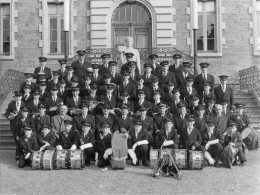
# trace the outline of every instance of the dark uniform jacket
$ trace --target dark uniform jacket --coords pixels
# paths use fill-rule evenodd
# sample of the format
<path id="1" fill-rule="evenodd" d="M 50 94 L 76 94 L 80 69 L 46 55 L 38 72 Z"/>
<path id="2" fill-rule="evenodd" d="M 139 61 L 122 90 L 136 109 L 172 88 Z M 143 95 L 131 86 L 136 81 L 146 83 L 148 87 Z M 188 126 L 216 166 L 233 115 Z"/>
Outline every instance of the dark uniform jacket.
<path id="1" fill-rule="evenodd" d="M 161 96 L 161 99 L 160 97 L 161 101 L 165 101 L 165 93 L 164 95 L 165 92 L 163 88 L 161 87 L 159 87 L 156 89 L 152 87 L 150 87 L 150 94 L 151 94 L 150 98 L 151 96 L 150 101 L 153 101 L 153 95 L 154 91 L 159 91 Z"/>
<path id="2" fill-rule="evenodd" d="M 234 101 L 233 90 L 231 87 L 227 86 L 226 85 L 225 94 L 223 91 L 221 85 L 220 85 L 214 89 L 214 92 L 216 100 L 216 104 L 220 104 L 221 102 L 221 100 L 226 100 L 228 101 L 228 105 L 229 107 L 233 105 Z"/>
<path id="3" fill-rule="evenodd" d="M 177 87 L 182 90 L 182 89 L 186 87 L 186 79 L 184 78 L 183 71 L 177 71 L 175 74 L 176 79 Z M 194 75 L 190 73 L 189 72 L 187 76 L 190 77 L 192 77 L 193 79 Z"/>
<path id="4" fill-rule="evenodd" d="M 37 136 L 38 140 L 39 148 L 45 145 L 45 142 L 47 142 L 51 145 L 49 146 L 48 146 L 44 149 L 53 149 L 55 146 L 56 138 L 54 133 L 50 132 L 45 136 L 42 134 L 40 134 Z"/>
<path id="5" fill-rule="evenodd" d="M 142 131 L 142 130 L 138 133 L 137 138 L 134 130 L 130 132 L 129 135 L 130 135 L 127 142 L 128 142 L 128 148 L 132 148 L 132 147 L 135 143 L 140 141 L 147 140 L 149 144 L 149 133 L 146 131 Z"/>
<path id="6" fill-rule="evenodd" d="M 237 112 L 233 112 L 230 117 L 230 121 L 236 121 L 238 125 L 237 124 L 238 132 L 242 132 L 244 129 L 250 125 L 250 121 L 248 115 L 245 113 L 244 113 L 241 115 L 240 116 Z"/>
<path id="7" fill-rule="evenodd" d="M 39 99 L 41 102 L 45 102 L 45 101 L 49 96 L 50 98 L 50 92 L 49 92 L 45 90 L 44 92 L 40 92 L 40 96 Z"/>
<path id="8" fill-rule="evenodd" d="M 80 135 L 80 145 L 82 145 L 90 143 L 94 146 L 93 147 L 95 146 L 95 137 L 94 133 L 90 130 L 87 135 L 83 136 L 85 135 L 82 133 Z"/>
<path id="9" fill-rule="evenodd" d="M 159 146 L 163 146 L 162 145 L 164 141 L 168 141 L 172 140 L 174 143 L 174 144 L 178 145 L 178 140 L 177 131 L 176 129 L 172 129 L 168 134 L 168 136 L 165 130 L 160 133 L 158 137 L 158 141 L 157 145 Z"/>
<path id="10" fill-rule="evenodd" d="M 96 126 L 96 130 L 97 134 L 101 129 L 101 126 L 103 122 L 105 122 L 109 123 L 111 127 L 111 131 L 114 132 L 115 118 L 115 116 L 111 114 L 108 115 L 108 118 L 105 118 L 103 114 L 96 116 L 96 120 L 95 122 Z"/>
<path id="11" fill-rule="evenodd" d="M 112 141 L 112 134 L 108 133 L 107 135 L 103 136 L 102 140 L 99 135 L 97 138 L 96 145 L 96 151 L 97 151 L 99 155 L 103 156 L 104 154 L 107 149 L 112 148 L 111 139 Z"/>
<path id="12" fill-rule="evenodd" d="M 76 61 L 71 64 L 71 65 L 74 69 L 74 70 L 73 74 L 78 77 L 81 78 L 82 78 L 82 77 L 86 72 L 87 70 L 86 69 L 91 67 L 91 64 L 89 62 L 85 61 L 84 61 L 83 65 L 80 61 Z"/>
<path id="13" fill-rule="evenodd" d="M 93 74 L 91 78 L 91 83 L 96 83 L 98 86 L 102 84 L 103 80 L 103 78 L 100 73 L 97 74 L 97 78 L 95 79 Z"/>
<path id="14" fill-rule="evenodd" d="M 183 87 L 182 89 L 180 98 L 186 102 L 188 105 L 190 102 L 190 98 L 193 96 L 197 96 L 198 94 L 197 95 L 197 91 L 196 89 L 192 87 L 192 89 L 191 93 L 189 93 L 187 87 Z"/>
<path id="15" fill-rule="evenodd" d="M 114 83 L 117 85 L 120 85 L 122 81 L 122 77 L 119 73 L 115 73 L 114 77 L 110 72 L 111 77 L 111 81 L 109 82 Z"/>
<path id="16" fill-rule="evenodd" d="M 214 139 L 219 139 L 219 143 L 222 144 L 223 144 L 224 140 L 223 134 L 221 134 L 219 130 L 215 128 L 213 133 L 212 133 L 210 138 L 209 139 L 209 135 L 207 131 L 207 130 L 203 132 L 202 133 L 202 141 L 201 145 L 205 146 L 208 142 L 209 141 L 216 140 Z"/>
<path id="17" fill-rule="evenodd" d="M 80 87 L 80 95 L 79 93 L 80 97 L 84 98 L 86 96 L 90 95 L 91 92 L 90 87 L 91 86 L 88 86 L 84 85 Z"/>
<path id="18" fill-rule="evenodd" d="M 5 114 L 6 117 L 10 116 L 10 112 L 11 113 L 17 112 L 16 101 L 14 101 L 10 103 L 9 102 L 8 107 Z M 21 110 L 25 105 L 25 103 L 23 102 L 21 102 L 20 109 L 18 113 L 19 113 L 14 119 L 10 120 L 11 129 L 13 132 L 12 128 L 14 128 L 14 130 L 17 126 L 18 122 L 17 118 L 20 114 L 21 116 Z"/>
<path id="19" fill-rule="evenodd" d="M 60 132 L 59 135 L 59 139 L 57 141 L 56 145 L 61 145 L 63 149 L 70 149 L 72 145 L 76 145 L 77 149 L 80 143 L 80 139 L 79 132 L 76 130 L 71 129 L 68 133 L 65 131 Z"/>
<path id="20" fill-rule="evenodd" d="M 128 81 L 127 85 L 125 87 L 122 81 L 121 84 L 119 86 L 119 92 L 120 94 L 124 92 L 125 91 L 130 95 L 130 99 L 133 99 L 134 97 L 134 86 L 135 86 L 132 82 Z"/>
<path id="21" fill-rule="evenodd" d="M 145 98 L 146 100 L 150 101 L 152 99 L 151 92 L 150 88 L 143 85 L 143 87 L 142 88 L 137 85 L 135 85 L 133 90 L 134 94 L 133 96 L 136 101 L 137 99 L 137 91 L 140 90 L 144 90 L 146 95 Z"/>
<path id="22" fill-rule="evenodd" d="M 206 127 L 206 118 L 208 118 L 204 115 L 202 118 L 196 117 L 195 126 L 196 128 L 200 130 L 201 133 L 207 130 Z"/>
<path id="23" fill-rule="evenodd" d="M 227 127 L 228 118 L 222 114 L 220 117 L 216 116 L 213 116 L 212 119 L 215 120 L 216 124 L 216 128 L 219 129 L 222 134 L 226 131 Z"/>
<path id="24" fill-rule="evenodd" d="M 176 86 L 176 80 L 175 76 L 173 72 L 168 71 L 166 76 L 163 76 L 163 72 L 160 72 L 159 77 L 158 75 L 159 79 L 159 83 L 161 87 L 162 86 L 164 88 L 169 80 L 171 82 Z"/>
<path id="25" fill-rule="evenodd" d="M 199 96 L 202 96 L 204 88 L 204 84 L 205 82 L 210 83 L 211 87 L 210 91 L 214 91 L 213 90 L 215 86 L 215 83 L 214 76 L 209 74 L 207 74 L 207 80 L 205 81 L 202 75 L 203 74 L 200 74 L 196 76 L 194 82 L 193 86 L 197 89 Z"/>
<path id="26" fill-rule="evenodd" d="M 136 100 L 134 104 L 134 112 L 136 113 L 139 109 L 140 106 L 144 106 L 145 108 L 150 109 L 151 107 L 151 103 L 149 101 L 145 100 L 144 100 L 141 105 L 139 102 L 139 100 Z"/>
<path id="27" fill-rule="evenodd" d="M 133 130 L 133 119 L 128 116 L 126 116 L 125 120 L 121 117 L 123 116 L 118 116 L 120 117 L 116 117 L 115 125 L 114 126 L 114 130 L 117 131 L 121 132 L 121 128 L 123 128 L 127 130 L 128 132 Z"/>
<path id="28" fill-rule="evenodd" d="M 124 103 L 123 101 L 118 102 L 116 106 L 116 108 L 120 108 L 123 104 L 125 105 L 126 103 L 127 107 L 128 105 L 129 111 L 133 113 L 134 111 L 134 105 L 133 101 L 129 100 L 128 101 Z"/>
<path id="29" fill-rule="evenodd" d="M 159 113 L 154 116 L 153 119 L 154 132 L 157 133 L 159 130 L 159 132 L 163 132 L 165 128 L 164 120 L 165 118 L 169 118 L 169 119 L 173 120 L 173 115 L 171 114 L 172 113 L 166 112 L 164 116 L 163 116 Z"/>
<path id="30" fill-rule="evenodd" d="M 40 116 L 42 115 L 37 115 L 34 120 L 35 122 L 35 130 L 37 134 L 38 134 L 42 133 L 40 132 L 43 124 L 47 124 L 51 125 L 51 119 L 49 115 L 45 114 L 44 115 Z"/>
<path id="31" fill-rule="evenodd" d="M 47 81 L 51 79 L 52 77 L 51 69 L 48 67 L 44 67 L 44 72 L 46 76 L 46 79 Z M 37 82 L 36 83 L 40 82 L 39 81 L 38 79 L 40 71 L 41 71 L 41 67 L 36 67 L 34 71 L 33 78 L 36 79 Z"/>
<path id="32" fill-rule="evenodd" d="M 38 150 L 38 145 L 37 138 L 36 136 L 32 136 L 28 138 L 27 139 L 24 135 L 19 141 L 19 152 L 20 156 L 25 155 L 28 153 L 33 153 L 33 152 Z"/>
<path id="33" fill-rule="evenodd" d="M 53 107 L 63 104 L 64 100 L 63 102 L 63 99 L 57 96 L 56 99 L 56 101 L 54 101 L 52 97 L 46 98 L 45 103 L 46 109 L 46 113 L 52 117 L 53 116 L 58 114 L 58 110 L 54 111 L 52 111 L 48 110 L 52 107 Z"/>
<path id="34" fill-rule="evenodd" d="M 81 107 L 82 102 L 82 98 L 80 97 L 78 97 L 78 99 L 77 103 L 75 102 L 73 97 L 71 97 L 67 99 L 67 105 L 69 109 L 75 108 L 76 109 L 80 109 Z"/>
<path id="35" fill-rule="evenodd" d="M 241 136 L 242 135 L 238 132 L 236 132 L 232 133 L 230 136 L 230 134 L 226 134 L 224 137 L 224 141 L 223 146 L 224 148 L 229 145 L 230 142 L 235 144 L 236 149 L 237 148 L 242 147 L 243 143 Z"/>
<path id="36" fill-rule="evenodd" d="M 190 134 L 188 134 L 187 127 L 181 130 L 180 138 L 180 142 L 179 145 L 183 147 L 181 148 L 187 149 L 191 149 L 193 145 L 196 149 L 202 142 L 202 139 L 200 131 L 194 127 L 193 128 L 193 129 Z"/>
<path id="37" fill-rule="evenodd" d="M 67 96 L 68 91 L 67 91 L 66 87 L 63 91 L 62 93 L 61 88 L 59 88 L 58 92 L 57 96 L 58 94 L 58 98 L 59 96 L 62 100 L 63 99 L 64 104 L 66 104 Z"/>
<path id="38" fill-rule="evenodd" d="M 35 132 L 35 126 L 34 119 L 32 117 L 28 116 L 26 118 L 23 122 L 22 119 L 23 119 L 22 115 L 19 115 L 18 118 L 18 129 L 17 136 L 22 137 L 24 134 L 23 128 L 24 126 L 28 126 L 31 127 L 34 132 Z"/>
<path id="39" fill-rule="evenodd" d="M 20 87 L 20 92 L 23 93 L 24 93 L 24 88 L 26 85 L 30 85 L 25 82 L 21 84 Z M 31 82 L 30 84 L 31 88 L 31 92 L 32 91 L 36 90 L 37 86 L 34 82 Z"/>
<path id="40" fill-rule="evenodd" d="M 22 101 L 26 104 L 27 107 L 27 105 L 33 98 L 33 96 L 31 94 L 27 95 L 24 94 L 22 97 Z M 28 97 L 25 97 L 26 96 Z"/>
<path id="41" fill-rule="evenodd" d="M 50 91 L 50 88 L 54 86 L 60 87 L 59 86 L 59 80 L 55 81 L 53 80 L 49 80 L 51 81 L 48 81 L 47 85 L 47 89 L 46 87 L 47 91 Z"/>
<path id="42" fill-rule="evenodd" d="M 39 100 L 38 99 L 38 104 L 36 105 L 34 104 L 34 100 L 31 100 L 31 101 L 27 103 L 27 108 L 29 111 L 29 113 L 39 113 L 39 109 L 38 106 L 43 103 Z"/>
<path id="43" fill-rule="evenodd" d="M 143 75 L 144 81 L 144 85 L 148 87 L 152 87 L 152 81 L 156 78 L 158 77 L 156 76 L 152 73 L 151 74 L 149 78 L 147 78 L 146 74 Z M 157 74 L 159 74 L 158 72 Z"/>
<path id="44" fill-rule="evenodd" d="M 175 128 L 177 129 L 177 133 L 180 134 L 181 134 L 182 129 L 186 129 L 187 127 L 187 122 L 186 117 L 187 119 L 188 115 L 185 115 L 184 119 L 181 118 L 180 114 L 174 117 Z"/>
<path id="45" fill-rule="evenodd" d="M 80 132 L 82 132 L 82 122 L 85 121 L 86 121 L 91 124 L 91 128 L 94 132 L 95 128 L 95 117 L 89 114 L 85 117 L 87 118 L 83 118 L 83 116 L 82 115 L 76 116 L 73 118 L 74 124 L 74 129 L 76 129 Z"/>
<path id="46" fill-rule="evenodd" d="M 203 104 L 207 105 L 208 101 L 208 99 L 215 99 L 215 96 L 213 92 L 209 92 L 208 94 L 204 93 L 200 94 L 199 98 L 200 96 L 200 104 Z"/>
<path id="47" fill-rule="evenodd" d="M 106 104 L 113 108 L 115 108 L 117 103 L 117 97 L 116 96 L 112 94 L 110 101 L 107 96 L 108 95 L 104 95 L 100 96 L 101 101 L 102 101 Z"/>
<path id="48" fill-rule="evenodd" d="M 151 133 L 151 135 L 152 135 L 154 131 L 153 122 L 153 118 L 148 116 L 147 116 L 142 120 L 142 117 L 141 116 L 137 116 L 136 119 L 142 121 L 143 124 L 142 125 L 142 129 L 143 131 L 147 131 Z"/>
<path id="49" fill-rule="evenodd" d="M 59 79 L 64 78 L 65 78 L 68 73 L 69 72 L 65 69 L 66 70 L 62 72 L 60 68 L 59 70 L 57 70 L 58 75 L 59 73 Z"/>
<path id="50" fill-rule="evenodd" d="M 108 64 L 107 67 L 103 64 L 101 64 L 99 67 L 99 74 L 103 76 L 106 74 L 109 74 L 109 68 Z"/>

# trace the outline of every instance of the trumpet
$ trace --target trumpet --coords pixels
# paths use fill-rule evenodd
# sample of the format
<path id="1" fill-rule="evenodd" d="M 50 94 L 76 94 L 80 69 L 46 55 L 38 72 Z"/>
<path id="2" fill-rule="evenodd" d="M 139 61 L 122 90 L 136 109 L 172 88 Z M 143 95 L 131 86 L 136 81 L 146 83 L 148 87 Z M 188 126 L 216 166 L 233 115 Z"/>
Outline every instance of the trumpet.
<path id="1" fill-rule="evenodd" d="M 18 112 L 18 111 L 15 110 L 14 112 L 10 112 L 9 116 L 8 117 L 7 116 L 8 120 L 12 120 L 17 116 Z"/>

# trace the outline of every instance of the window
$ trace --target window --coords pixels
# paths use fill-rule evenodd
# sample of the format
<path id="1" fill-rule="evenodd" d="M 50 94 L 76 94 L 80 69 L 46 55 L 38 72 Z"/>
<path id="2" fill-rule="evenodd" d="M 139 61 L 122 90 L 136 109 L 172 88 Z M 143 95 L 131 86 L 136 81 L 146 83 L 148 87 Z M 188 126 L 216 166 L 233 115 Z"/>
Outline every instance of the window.
<path id="1" fill-rule="evenodd" d="M 64 46 L 65 41 L 64 40 L 63 21 L 63 3 L 56 4 L 53 3 L 49 3 L 48 5 L 48 9 L 49 29 L 49 53 L 52 54 L 63 54 L 65 45 Z"/>
<path id="2" fill-rule="evenodd" d="M 10 28 L 11 24 L 10 13 L 10 4 L 0 4 L 0 54 L 4 56 L 9 56 L 11 52 L 10 48 L 11 42 L 11 33 Z"/>
<path id="3" fill-rule="evenodd" d="M 211 1 L 210 0 L 206 1 L 199 1 L 198 4 L 198 23 L 197 42 L 197 46 L 198 52 L 216 52 L 217 50 L 217 46 L 216 19 L 216 5 L 215 1 Z"/>
<path id="4" fill-rule="evenodd" d="M 255 4 L 254 9 L 255 7 L 255 15 L 254 19 L 255 17 L 254 28 L 254 41 L 255 39 L 254 44 L 255 44 L 254 47 L 254 54 L 256 55 L 260 55 L 260 1 L 256 1 Z"/>

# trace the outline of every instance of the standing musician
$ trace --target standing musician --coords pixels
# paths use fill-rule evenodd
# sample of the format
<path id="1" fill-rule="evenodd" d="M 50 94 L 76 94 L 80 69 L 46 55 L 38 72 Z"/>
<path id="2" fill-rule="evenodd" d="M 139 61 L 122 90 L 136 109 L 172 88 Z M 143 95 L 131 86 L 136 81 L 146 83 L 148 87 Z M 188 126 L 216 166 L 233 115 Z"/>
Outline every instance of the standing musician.
<path id="1" fill-rule="evenodd" d="M 156 54 L 150 54 L 149 56 L 150 62 L 152 66 L 152 70 L 153 68 L 152 74 L 157 75 L 160 73 L 161 69 L 161 68 L 160 64 L 157 63 L 158 59 L 158 55 Z"/>
<path id="2" fill-rule="evenodd" d="M 123 105 L 120 107 L 121 111 L 121 115 L 116 117 L 116 120 L 114 125 L 114 129 L 115 131 L 119 131 L 120 133 L 124 133 L 129 132 L 133 130 L 133 120 L 129 115 L 129 109 L 127 105 Z"/>
<path id="3" fill-rule="evenodd" d="M 123 105 L 127 105 L 129 110 L 130 115 L 131 114 L 134 113 L 134 105 L 133 101 L 129 99 L 130 96 L 129 95 L 125 90 L 123 93 L 122 91 L 120 98 L 119 97 L 120 101 L 118 102 L 117 103 L 116 108 L 119 108 Z"/>
<path id="4" fill-rule="evenodd" d="M 41 128 L 41 134 L 40 134 L 37 136 L 38 140 L 39 147 L 39 151 L 50 150 L 54 149 L 55 147 L 56 138 L 54 133 L 51 132 L 51 126 L 48 124 L 43 124 Z"/>
<path id="5" fill-rule="evenodd" d="M 110 160 L 112 153 L 112 147 L 111 140 L 112 138 L 111 127 L 110 123 L 104 122 L 100 125 L 101 129 L 99 132 L 96 141 L 97 139 L 96 146 L 96 150 L 98 154 L 98 161 L 97 166 L 102 168 L 103 167 L 110 165 Z"/>
<path id="6" fill-rule="evenodd" d="M 71 66 L 73 67 L 75 76 L 79 77 L 80 78 L 82 77 L 85 72 L 86 74 L 87 69 L 91 67 L 90 63 L 85 60 L 85 56 L 86 52 L 85 50 L 79 50 L 77 51 L 78 55 L 78 60 L 72 63 Z"/>
<path id="7" fill-rule="evenodd" d="M 68 73 L 67 68 L 66 70 L 67 59 L 59 59 L 58 61 L 60 65 L 60 69 L 58 71 L 57 69 L 57 73 L 59 74 L 59 79 L 65 79 Z"/>
<path id="8" fill-rule="evenodd" d="M 167 81 L 170 81 L 174 83 L 174 85 L 178 84 L 176 83 L 176 79 L 174 73 L 169 71 L 169 62 L 167 61 L 163 61 L 159 64 L 162 66 L 162 70 L 159 75 L 158 78 L 159 78 L 159 82 L 160 86 L 164 89 L 166 86 Z"/>
<path id="9" fill-rule="evenodd" d="M 92 130 L 93 129 L 92 125 L 89 122 L 85 121 L 81 121 L 83 122 L 81 127 L 80 142 L 80 148 L 83 152 L 84 150 L 85 158 L 85 162 L 86 166 L 90 166 L 90 161 L 94 154 L 95 150 L 94 151 L 95 143 L 95 136 Z"/>
<path id="10" fill-rule="evenodd" d="M 109 74 L 109 60 L 111 56 L 109 55 L 111 54 L 106 53 L 101 55 L 102 63 L 100 66 L 99 72 L 101 75 L 102 76 L 106 74 Z"/>
<path id="11" fill-rule="evenodd" d="M 30 102 L 33 98 L 31 94 L 31 90 L 32 92 L 31 87 L 30 85 L 26 85 L 24 88 L 24 92 L 22 97 L 22 101 L 26 104 L 27 107 L 28 102 Z"/>
<path id="12" fill-rule="evenodd" d="M 70 120 L 64 120 L 65 125 L 65 129 L 62 130 L 64 131 L 59 132 L 59 138 L 56 143 L 56 148 L 59 150 L 67 149 L 72 150 L 76 150 L 78 147 L 80 143 L 80 136 L 78 130 L 75 130 L 71 127 L 73 127 L 73 122 Z"/>
<path id="13" fill-rule="evenodd" d="M 53 79 L 48 81 L 47 86 L 48 91 L 47 89 L 48 92 L 51 88 L 51 87 L 56 86 L 58 89 L 59 85 L 59 73 L 56 71 L 52 71 L 53 75 Z"/>
<path id="14" fill-rule="evenodd" d="M 63 99 L 58 96 L 58 88 L 57 86 L 53 86 L 50 88 L 51 96 L 48 98 L 46 98 L 45 103 L 45 105 L 47 109 L 47 114 L 51 117 L 52 117 L 58 114 L 58 107 L 61 105 L 63 105 Z"/>
<path id="15" fill-rule="evenodd" d="M 30 127 L 25 127 L 24 130 L 24 135 L 19 141 L 19 151 L 18 155 L 19 157 L 17 161 L 18 166 L 19 168 L 23 168 L 26 166 L 30 166 L 33 152 L 38 150 L 38 146 L 37 137 L 32 135 L 32 128 Z"/>
<path id="16" fill-rule="evenodd" d="M 42 102 L 39 100 L 40 96 L 40 92 L 38 91 L 34 91 L 33 94 L 33 98 L 29 103 L 28 101 L 27 107 L 29 111 L 29 113 L 39 113 L 39 107 L 38 107 Z"/>
<path id="17" fill-rule="evenodd" d="M 119 64 L 115 61 L 110 61 L 109 64 L 109 73 L 111 76 L 111 83 L 116 83 L 114 84 L 118 85 L 122 82 L 122 78 L 121 74 L 117 73 L 117 65 Z"/>
<path id="18" fill-rule="evenodd" d="M 197 90 L 196 89 L 192 87 L 194 82 L 194 78 L 192 77 L 188 77 L 190 76 L 186 77 L 186 86 L 182 88 L 184 89 L 181 90 L 181 99 L 185 101 L 186 101 L 187 104 L 191 103 L 190 102 L 190 98 L 194 96 L 195 96 L 199 95 L 197 94 Z"/>
<path id="19" fill-rule="evenodd" d="M 46 90 L 47 85 L 46 82 L 39 82 L 39 87 L 40 91 L 39 89 L 40 94 L 40 98 L 38 99 L 42 102 L 46 102 L 45 101 L 49 96 L 50 98 L 50 93 L 47 91 Z"/>
<path id="20" fill-rule="evenodd" d="M 129 81 L 130 76 L 129 72 L 124 72 L 123 75 L 123 80 L 119 86 L 119 93 L 121 93 L 125 91 L 130 95 L 130 99 L 133 99 L 134 97 L 134 84 Z"/>
<path id="21" fill-rule="evenodd" d="M 92 64 L 91 67 L 92 65 L 93 72 L 91 80 L 92 83 L 96 83 L 98 86 L 102 83 L 103 79 L 102 75 L 99 73 L 99 68 L 101 67 L 97 64 Z"/>
<path id="22" fill-rule="evenodd" d="M 152 87 L 152 81 L 156 78 L 157 78 L 158 75 L 161 70 L 157 72 L 155 73 L 157 74 L 154 74 L 155 72 L 153 68 L 154 68 L 152 64 L 148 63 L 145 63 L 144 66 L 144 76 L 143 74 L 144 81 L 144 85 L 147 87 Z M 160 67 L 161 69 L 161 66 Z"/>
<path id="23" fill-rule="evenodd" d="M 72 116 L 79 115 L 79 110 L 82 104 L 82 99 L 79 95 L 79 87 L 73 87 L 72 89 L 73 97 L 69 97 L 67 100 L 67 106 L 69 110 L 69 115 Z"/>
<path id="24" fill-rule="evenodd" d="M 25 107 L 24 106 L 21 110 L 21 115 L 18 115 L 17 119 L 18 123 L 18 130 L 17 128 L 18 132 L 17 133 L 20 139 L 24 134 L 24 127 L 27 127 L 28 126 L 32 128 L 33 132 L 35 132 L 35 126 L 34 119 L 30 116 L 28 116 L 29 110 Z"/>
<path id="25" fill-rule="evenodd" d="M 26 77 L 26 81 L 21 84 L 20 87 L 20 92 L 23 93 L 24 93 L 24 87 L 27 86 L 31 86 L 31 90 L 33 91 L 35 90 L 37 85 L 33 82 L 32 83 L 33 75 L 32 73 L 24 73 L 25 77 Z"/>
<path id="26" fill-rule="evenodd" d="M 40 67 L 36 67 L 34 71 L 33 78 L 37 80 L 36 81 L 37 85 L 39 82 L 39 76 L 42 75 L 46 75 L 46 79 L 47 81 L 52 78 L 52 76 L 51 69 L 48 67 L 46 67 L 47 58 L 45 57 L 39 57 L 38 60 L 39 58 Z"/>
<path id="27" fill-rule="evenodd" d="M 194 78 L 194 74 L 193 76 L 190 72 L 192 64 L 189 62 L 183 62 L 182 64 L 183 66 L 182 71 L 176 71 L 175 73 L 177 85 L 178 88 L 182 90 L 184 88 L 188 85 L 186 83 L 187 81 L 187 77 L 192 78 Z"/>
<path id="28" fill-rule="evenodd" d="M 174 72 L 175 76 L 177 72 L 182 71 L 182 67 L 183 68 L 181 63 L 182 57 L 181 55 L 177 53 L 178 54 L 174 54 L 172 57 L 174 62 L 174 64 L 173 64 L 169 67 L 169 71 Z"/>
<path id="29" fill-rule="evenodd" d="M 46 106 L 44 104 L 40 104 L 39 107 L 39 114 L 35 115 L 33 115 L 35 123 L 35 130 L 36 134 L 40 134 L 41 132 L 41 131 L 43 124 L 44 124 L 50 125 L 51 124 L 51 120 L 50 116 L 46 114 Z"/>
<path id="30" fill-rule="evenodd" d="M 218 161 L 219 157 L 220 154 L 223 148 L 222 146 L 224 139 L 223 141 L 223 136 L 220 131 L 216 128 L 216 123 L 215 121 L 211 119 L 207 119 L 206 122 L 206 128 L 207 130 L 202 132 L 202 144 L 205 148 L 205 150 L 204 157 L 209 161 L 207 162 L 211 165 L 214 165 L 215 167 L 219 167 Z"/>

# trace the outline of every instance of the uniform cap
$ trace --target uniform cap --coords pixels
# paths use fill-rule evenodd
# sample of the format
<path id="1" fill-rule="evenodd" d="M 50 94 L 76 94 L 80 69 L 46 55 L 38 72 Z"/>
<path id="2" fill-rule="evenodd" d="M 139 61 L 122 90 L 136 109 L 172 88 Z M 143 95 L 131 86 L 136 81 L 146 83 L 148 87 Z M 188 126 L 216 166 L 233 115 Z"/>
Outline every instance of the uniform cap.
<path id="1" fill-rule="evenodd" d="M 47 58 L 45 57 L 40 57 L 38 58 L 40 62 L 46 62 L 47 60 Z"/>
<path id="2" fill-rule="evenodd" d="M 102 60 L 104 58 L 110 58 L 111 57 L 110 54 L 106 53 L 104 54 L 102 54 L 101 56 Z"/>
<path id="3" fill-rule="evenodd" d="M 86 54 L 86 51 L 84 50 L 79 50 L 77 51 L 78 55 L 82 56 Z"/>
<path id="4" fill-rule="evenodd" d="M 208 68 L 209 64 L 209 63 L 204 62 L 199 64 L 201 67 L 202 68 Z"/>
<path id="5" fill-rule="evenodd" d="M 181 59 L 182 58 L 180 54 L 174 54 L 173 57 L 175 59 Z"/>

